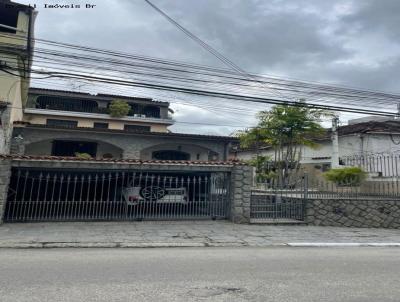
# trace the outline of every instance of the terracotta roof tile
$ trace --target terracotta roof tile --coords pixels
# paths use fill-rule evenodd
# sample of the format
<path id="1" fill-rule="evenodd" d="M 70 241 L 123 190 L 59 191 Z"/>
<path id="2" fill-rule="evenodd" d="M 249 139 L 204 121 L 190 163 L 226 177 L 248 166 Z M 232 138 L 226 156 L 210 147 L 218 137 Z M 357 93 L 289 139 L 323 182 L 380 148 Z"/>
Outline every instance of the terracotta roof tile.
<path id="1" fill-rule="evenodd" d="M 62 161 L 85 162 L 112 163 L 145 164 L 160 164 L 187 165 L 202 166 L 206 165 L 219 166 L 246 165 L 243 161 L 238 160 L 220 161 L 189 161 L 167 160 L 153 160 L 127 159 L 115 159 L 93 158 L 88 159 L 84 158 L 71 157 L 51 156 L 22 155 L 0 155 L 0 160 L 10 159 L 14 160 L 33 161 Z"/>

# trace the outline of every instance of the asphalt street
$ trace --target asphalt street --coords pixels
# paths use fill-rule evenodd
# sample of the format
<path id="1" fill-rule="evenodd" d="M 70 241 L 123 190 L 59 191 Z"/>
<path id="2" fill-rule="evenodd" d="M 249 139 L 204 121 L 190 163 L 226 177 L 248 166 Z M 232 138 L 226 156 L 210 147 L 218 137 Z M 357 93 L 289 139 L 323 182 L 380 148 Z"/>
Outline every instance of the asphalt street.
<path id="1" fill-rule="evenodd" d="M 0 249 L 0 302 L 35 301 L 219 301 L 375 301 L 400 301 L 400 248 L 300 248 L 278 247 L 260 248 L 245 247 L 229 248 L 216 248 L 86 249 Z"/>

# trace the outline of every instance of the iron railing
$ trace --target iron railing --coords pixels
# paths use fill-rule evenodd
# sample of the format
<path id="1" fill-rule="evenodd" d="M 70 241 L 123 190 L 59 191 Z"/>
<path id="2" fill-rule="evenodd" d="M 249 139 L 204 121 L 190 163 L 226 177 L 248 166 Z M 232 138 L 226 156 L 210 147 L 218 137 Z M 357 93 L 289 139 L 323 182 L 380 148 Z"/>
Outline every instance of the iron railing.
<path id="1" fill-rule="evenodd" d="M 22 168 L 14 168 L 12 173 L 5 211 L 4 220 L 9 222 L 24 221 L 59 221 L 82 220 L 127 220 L 160 219 L 227 218 L 229 206 L 229 177 L 227 173 L 206 172 L 196 173 L 175 173 L 136 171 L 105 171 L 37 170 Z"/>
<path id="2" fill-rule="evenodd" d="M 400 177 L 400 154 L 374 154 L 370 155 L 364 154 L 366 155 L 356 155 L 343 157 L 339 160 L 346 166 L 355 166 L 359 167 L 366 172 L 370 173 L 372 177 Z"/>
<path id="3" fill-rule="evenodd" d="M 33 104 L 29 104 L 27 108 L 32 107 L 38 109 L 56 110 L 61 111 L 80 112 L 102 114 L 110 114 L 109 104 L 107 104 L 107 107 L 99 107 L 99 104 L 94 100 L 86 100 L 72 99 L 60 97 L 59 98 L 55 97 L 41 96 Z M 153 105 L 149 105 L 133 103 L 129 103 L 131 109 L 127 116 L 142 118 L 152 118 L 161 119 L 161 111 L 160 107 Z M 172 119 L 172 117 L 168 114 L 164 119 Z"/>

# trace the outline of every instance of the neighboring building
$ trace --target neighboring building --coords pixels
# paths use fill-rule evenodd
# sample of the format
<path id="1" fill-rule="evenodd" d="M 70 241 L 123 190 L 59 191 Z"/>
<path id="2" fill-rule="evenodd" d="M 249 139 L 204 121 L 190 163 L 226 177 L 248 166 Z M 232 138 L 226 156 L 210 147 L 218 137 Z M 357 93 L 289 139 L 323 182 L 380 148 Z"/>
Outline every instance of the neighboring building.
<path id="1" fill-rule="evenodd" d="M 169 103 L 154 101 L 150 99 L 100 94 L 94 95 L 83 93 L 43 89 L 30 88 L 27 105 L 24 111 L 23 121 L 16 123 L 14 127 L 12 153 L 23 155 L 74 156 L 78 153 L 86 153 L 95 158 L 125 158 L 151 160 L 223 161 L 228 159 L 231 144 L 236 142 L 236 138 L 218 136 L 172 133 L 166 128 L 174 123 L 170 114 Z M 120 118 L 110 117 L 108 109 L 111 102 L 116 99 L 125 101 L 133 109 L 127 116 Z"/>
<path id="2" fill-rule="evenodd" d="M 23 116 L 22 109 L 26 102 L 29 84 L 31 59 L 33 46 L 32 43 L 35 13 L 32 7 L 4 0 L 0 4 L 0 154 L 8 153 L 9 151 L 13 122 L 22 120 Z"/>
<path id="3" fill-rule="evenodd" d="M 345 158 L 364 155 L 372 156 L 381 154 L 386 155 L 400 152 L 400 120 L 384 118 L 369 117 L 367 118 L 350 120 L 348 125 L 344 126 L 338 128 L 339 142 L 339 156 L 341 165 L 345 163 Z M 326 135 L 322 138 L 316 141 L 320 146 L 315 149 L 305 146 L 301 146 L 301 158 L 300 162 L 302 166 L 310 170 L 325 171 L 331 167 L 332 155 L 331 129 L 327 129 Z M 247 150 L 237 150 L 236 157 L 240 159 L 247 160 L 257 155 L 257 150 L 253 149 Z M 268 146 L 262 146 L 258 152 L 261 155 L 267 155 L 273 157 L 274 153 L 272 148 Z"/>

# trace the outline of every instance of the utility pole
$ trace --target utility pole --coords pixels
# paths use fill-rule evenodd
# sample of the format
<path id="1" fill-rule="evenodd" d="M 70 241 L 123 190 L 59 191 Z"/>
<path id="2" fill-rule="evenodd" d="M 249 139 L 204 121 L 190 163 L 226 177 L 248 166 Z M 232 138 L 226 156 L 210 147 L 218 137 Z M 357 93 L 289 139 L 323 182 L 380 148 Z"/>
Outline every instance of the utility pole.
<path id="1" fill-rule="evenodd" d="M 397 113 L 395 117 L 395 119 L 400 119 L 400 103 L 398 103 L 397 106 Z"/>
<path id="2" fill-rule="evenodd" d="M 338 132 L 339 118 L 338 116 L 334 116 L 332 120 L 332 138 L 331 136 L 332 142 L 332 151 L 331 164 L 331 168 L 339 168 L 339 151 Z"/>

